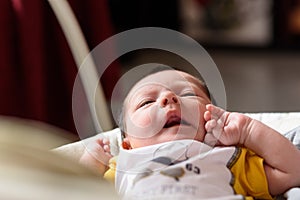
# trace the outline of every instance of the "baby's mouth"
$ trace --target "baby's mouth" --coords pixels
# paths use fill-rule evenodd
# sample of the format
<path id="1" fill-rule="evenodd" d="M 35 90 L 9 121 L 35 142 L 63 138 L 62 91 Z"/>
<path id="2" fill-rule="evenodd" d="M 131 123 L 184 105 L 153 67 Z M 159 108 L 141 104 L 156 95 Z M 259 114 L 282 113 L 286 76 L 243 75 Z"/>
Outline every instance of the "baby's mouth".
<path id="1" fill-rule="evenodd" d="M 169 118 L 165 124 L 163 128 L 168 128 L 179 125 L 190 125 L 188 122 L 184 120 L 177 116 L 173 116 Z"/>

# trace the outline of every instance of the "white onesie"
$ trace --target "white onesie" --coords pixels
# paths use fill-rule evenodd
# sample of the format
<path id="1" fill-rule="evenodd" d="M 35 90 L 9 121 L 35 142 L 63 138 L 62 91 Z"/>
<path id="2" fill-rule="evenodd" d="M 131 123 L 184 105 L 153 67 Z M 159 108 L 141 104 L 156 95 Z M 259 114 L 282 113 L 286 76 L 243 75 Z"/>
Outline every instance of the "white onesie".
<path id="1" fill-rule="evenodd" d="M 217 147 L 213 148 L 203 143 L 192 140 L 178 140 L 130 150 L 121 150 L 117 160 L 116 185 L 117 190 L 124 199 L 160 199 L 164 200 L 189 199 L 243 199 L 243 195 L 235 195 L 232 185 L 233 183 L 233 176 L 229 168 L 236 159 L 238 148 L 234 147 Z"/>

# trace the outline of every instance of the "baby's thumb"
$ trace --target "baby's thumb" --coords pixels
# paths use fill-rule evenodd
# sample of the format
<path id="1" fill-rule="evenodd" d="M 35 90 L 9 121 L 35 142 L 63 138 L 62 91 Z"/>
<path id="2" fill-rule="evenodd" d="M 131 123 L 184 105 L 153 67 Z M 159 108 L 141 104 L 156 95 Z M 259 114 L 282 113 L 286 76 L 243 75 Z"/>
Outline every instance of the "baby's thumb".
<path id="1" fill-rule="evenodd" d="M 204 138 L 204 143 L 212 147 L 219 145 L 219 142 L 217 138 L 211 133 L 206 133 L 205 137 Z"/>

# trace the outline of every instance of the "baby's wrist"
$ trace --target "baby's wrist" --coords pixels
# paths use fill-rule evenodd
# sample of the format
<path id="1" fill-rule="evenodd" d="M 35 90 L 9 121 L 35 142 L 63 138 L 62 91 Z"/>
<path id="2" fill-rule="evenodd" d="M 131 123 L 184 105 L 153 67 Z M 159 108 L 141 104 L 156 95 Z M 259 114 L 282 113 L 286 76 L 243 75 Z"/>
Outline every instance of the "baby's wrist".
<path id="1" fill-rule="evenodd" d="M 242 127 L 241 135 L 240 140 L 240 144 L 246 146 L 246 147 L 248 146 L 248 142 L 250 138 L 251 134 L 253 131 L 253 129 L 255 125 L 254 124 L 253 125 L 254 121 L 253 119 L 249 117 L 244 115 L 245 118 L 244 121 L 245 122 L 243 126 Z"/>

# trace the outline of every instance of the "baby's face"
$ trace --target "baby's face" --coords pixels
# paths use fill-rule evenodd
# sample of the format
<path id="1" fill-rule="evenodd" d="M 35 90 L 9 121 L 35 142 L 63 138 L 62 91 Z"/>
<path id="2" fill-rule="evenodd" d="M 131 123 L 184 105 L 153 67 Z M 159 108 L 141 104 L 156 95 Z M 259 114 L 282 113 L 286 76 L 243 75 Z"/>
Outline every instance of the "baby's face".
<path id="1" fill-rule="evenodd" d="M 211 102 L 210 101 L 203 87 L 198 79 L 184 72 L 172 70 L 167 70 L 147 76 L 136 84 L 132 89 L 128 95 L 125 102 L 124 122 L 126 128 L 125 132 L 132 148 L 136 148 L 174 140 L 185 139 L 194 139 L 199 141 L 203 141 L 205 132 L 203 115 L 205 111 L 205 105 Z"/>

